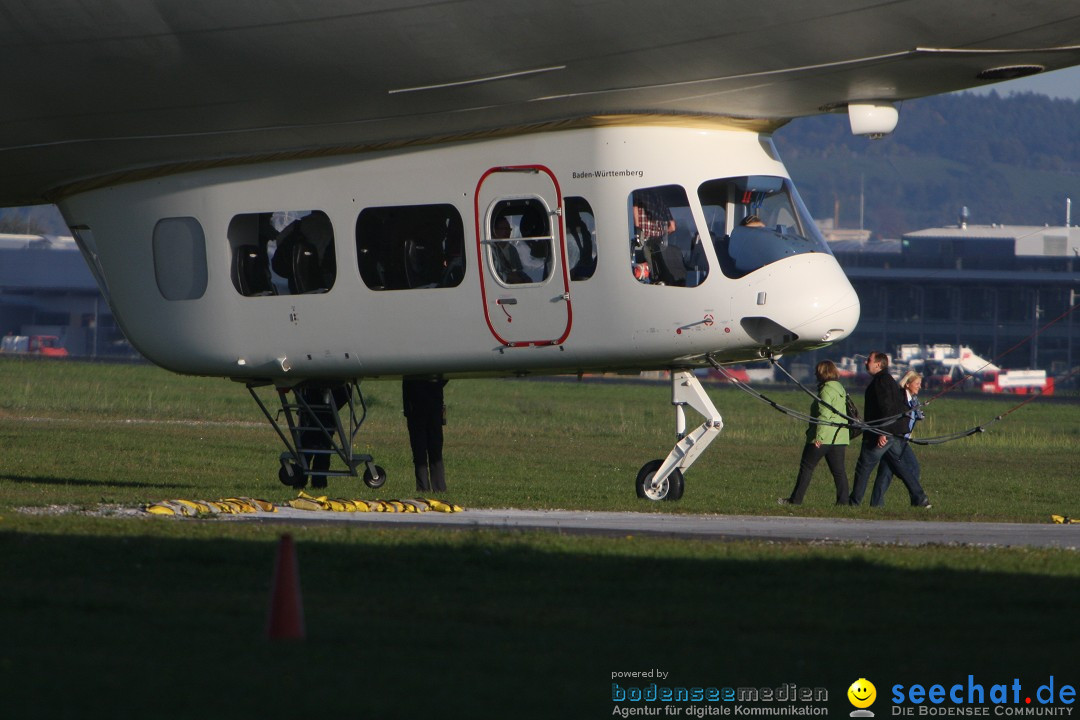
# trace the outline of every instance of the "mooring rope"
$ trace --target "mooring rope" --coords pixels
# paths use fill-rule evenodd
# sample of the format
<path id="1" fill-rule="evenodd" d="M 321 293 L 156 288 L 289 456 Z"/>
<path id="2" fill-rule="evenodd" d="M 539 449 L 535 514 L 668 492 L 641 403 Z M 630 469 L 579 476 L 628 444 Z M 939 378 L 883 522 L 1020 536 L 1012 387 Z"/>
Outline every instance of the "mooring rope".
<path id="1" fill-rule="evenodd" d="M 769 360 L 803 391 L 820 403 L 828 407 L 843 418 L 845 422 L 824 421 L 807 414 L 782 405 L 749 386 L 726 371 L 710 354 L 706 354 L 706 360 L 732 384 L 741 390 L 772 407 L 776 410 L 793 418 L 814 424 L 835 427 L 845 427 L 856 428 L 882 435 L 899 438 L 916 445 L 937 445 L 963 438 L 982 432 L 1016 410 L 1040 396 L 1040 394 L 1034 394 L 986 423 L 969 428 L 955 433 L 927 438 L 907 438 L 884 430 L 882 426 L 890 424 L 908 413 L 903 413 L 871 422 L 866 422 L 852 417 L 828 404 L 779 365 L 773 357 Z M 919 407 L 923 407 L 925 403 L 920 403 Z"/>
<path id="2" fill-rule="evenodd" d="M 827 403 L 801 383 L 777 362 L 774 358 L 770 358 L 771 363 L 809 395 L 849 420 L 849 425 L 871 430 L 877 434 L 900 438 L 917 445 L 929 445 L 940 444 L 972 435 L 981 432 L 985 432 L 985 428 L 1001 419 L 1003 415 L 997 417 L 986 424 L 977 426 L 952 434 L 922 438 L 905 437 L 884 430 L 883 428 L 908 415 L 908 411 L 873 421 L 856 420 L 840 412 Z M 926 403 L 920 403 L 916 409 L 923 407 Z"/>

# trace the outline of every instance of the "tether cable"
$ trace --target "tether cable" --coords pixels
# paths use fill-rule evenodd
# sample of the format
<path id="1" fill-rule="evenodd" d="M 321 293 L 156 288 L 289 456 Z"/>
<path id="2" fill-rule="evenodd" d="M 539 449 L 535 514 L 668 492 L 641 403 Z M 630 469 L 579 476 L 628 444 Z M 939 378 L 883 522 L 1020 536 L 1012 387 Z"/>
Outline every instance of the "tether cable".
<path id="1" fill-rule="evenodd" d="M 776 362 L 775 358 L 770 358 L 770 362 L 808 395 L 842 417 L 846 422 L 823 421 L 810 415 L 785 406 L 759 392 L 729 373 L 707 352 L 705 359 L 732 384 L 744 392 L 769 405 L 778 411 L 793 418 L 814 424 L 835 427 L 845 427 L 858 428 L 880 435 L 898 438 L 917 445 L 934 445 L 941 444 L 983 432 L 989 427 L 1041 395 L 1034 394 L 986 423 L 952 434 L 923 438 L 904 437 L 884 430 L 879 426 L 889 424 L 906 415 L 906 412 L 869 423 L 851 417 L 833 407 L 796 379 Z M 920 407 L 926 405 L 920 402 Z"/>
<path id="2" fill-rule="evenodd" d="M 848 425 L 871 431 L 875 434 L 898 438 L 917 445 L 931 445 L 940 444 L 972 435 L 984 431 L 989 426 L 1000 420 L 1004 414 L 998 416 L 986 424 L 973 427 L 956 433 L 926 438 L 907 437 L 886 431 L 882 428 L 891 424 L 902 417 L 909 416 L 907 411 L 892 416 L 869 422 L 854 419 L 837 410 L 827 403 L 801 383 L 777 362 L 774 358 L 770 358 L 770 362 L 799 387 L 816 400 L 849 420 Z M 927 403 L 919 403 L 918 407 L 924 407 Z"/>

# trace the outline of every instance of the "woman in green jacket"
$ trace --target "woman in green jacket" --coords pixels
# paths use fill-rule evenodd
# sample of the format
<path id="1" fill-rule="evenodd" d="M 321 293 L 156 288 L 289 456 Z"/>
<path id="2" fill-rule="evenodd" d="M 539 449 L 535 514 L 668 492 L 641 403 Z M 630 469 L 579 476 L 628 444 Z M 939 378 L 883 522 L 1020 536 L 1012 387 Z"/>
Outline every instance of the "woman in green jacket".
<path id="1" fill-rule="evenodd" d="M 815 370 L 819 385 L 818 392 L 820 400 L 815 400 L 811 407 L 812 420 L 806 433 L 807 441 L 802 454 L 799 471 L 794 489 L 790 497 L 777 499 L 781 505 L 801 505 L 815 468 L 824 456 L 832 474 L 836 490 L 836 505 L 847 505 L 849 492 L 845 464 L 845 449 L 850 444 L 849 431 L 843 413 L 846 408 L 846 391 L 838 381 L 839 373 L 834 363 L 827 360 L 818 363 Z"/>

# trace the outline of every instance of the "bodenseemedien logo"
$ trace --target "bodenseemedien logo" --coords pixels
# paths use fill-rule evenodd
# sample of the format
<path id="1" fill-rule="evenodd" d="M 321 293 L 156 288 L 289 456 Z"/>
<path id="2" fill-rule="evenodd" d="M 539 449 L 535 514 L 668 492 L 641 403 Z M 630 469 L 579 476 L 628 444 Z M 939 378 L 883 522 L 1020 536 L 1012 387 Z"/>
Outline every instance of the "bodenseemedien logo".
<path id="1" fill-rule="evenodd" d="M 611 688 L 612 715 L 626 718 L 634 716 L 658 716 L 688 718 L 750 716 L 758 717 L 767 716 L 827 717 L 829 713 L 829 694 L 827 688 L 802 686 L 792 682 L 757 687 L 716 684 L 684 684 L 673 680 L 668 672 L 660 669 L 650 669 L 642 671 L 619 670 L 612 672 Z M 643 678 L 662 682 L 626 684 L 626 678 Z"/>
<path id="2" fill-rule="evenodd" d="M 850 713 L 850 717 L 874 717 L 874 713 L 868 709 L 874 702 L 876 698 L 876 688 L 870 681 L 864 678 L 859 678 L 848 688 L 847 695 L 848 699 L 856 709 Z"/>

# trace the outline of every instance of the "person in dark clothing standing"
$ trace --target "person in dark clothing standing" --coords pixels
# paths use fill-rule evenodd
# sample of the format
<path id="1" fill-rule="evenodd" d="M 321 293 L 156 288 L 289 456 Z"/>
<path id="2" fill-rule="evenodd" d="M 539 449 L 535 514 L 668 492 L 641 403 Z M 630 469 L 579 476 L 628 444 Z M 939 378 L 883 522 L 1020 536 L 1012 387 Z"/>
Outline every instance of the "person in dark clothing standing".
<path id="1" fill-rule="evenodd" d="M 327 488 L 327 473 L 330 467 L 333 450 L 333 437 L 339 425 L 338 411 L 349 401 L 349 387 L 343 384 L 330 386 L 311 385 L 298 388 L 294 391 L 305 407 L 300 410 L 298 423 L 306 429 L 300 431 L 300 446 L 304 451 L 305 459 L 310 475 L 311 487 L 316 489 Z M 302 475 L 293 487 L 302 488 L 305 484 L 305 479 Z"/>
<path id="2" fill-rule="evenodd" d="M 403 411 L 406 416 L 413 458 L 417 490 L 441 492 L 446 490 L 445 473 L 442 455 L 443 437 L 442 433 L 444 400 L 443 389 L 448 380 L 437 377 L 405 377 L 402 382 Z"/>
<path id="3" fill-rule="evenodd" d="M 865 493 L 870 474 L 880 462 L 886 462 L 894 475 L 899 476 L 908 488 L 913 506 L 929 508 L 930 502 L 917 484 L 917 472 L 905 465 L 902 459 L 902 449 L 897 439 L 907 432 L 907 419 L 904 414 L 908 409 L 904 394 L 888 371 L 889 359 L 885 353 L 871 352 L 866 361 L 866 369 L 873 376 L 866 390 L 863 421 L 881 433 L 869 428 L 864 432 L 860 454 L 856 464 L 853 483 L 849 501 L 851 505 L 859 505 Z"/>

